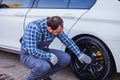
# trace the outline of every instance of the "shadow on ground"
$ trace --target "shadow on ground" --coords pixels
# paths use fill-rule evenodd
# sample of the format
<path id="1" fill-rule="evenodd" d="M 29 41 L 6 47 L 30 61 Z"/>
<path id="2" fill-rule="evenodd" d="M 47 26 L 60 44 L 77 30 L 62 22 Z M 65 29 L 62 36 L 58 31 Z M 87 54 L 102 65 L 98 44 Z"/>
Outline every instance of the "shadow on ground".
<path id="1" fill-rule="evenodd" d="M 6 74 L 0 74 L 0 80 L 16 80 L 10 76 Z"/>

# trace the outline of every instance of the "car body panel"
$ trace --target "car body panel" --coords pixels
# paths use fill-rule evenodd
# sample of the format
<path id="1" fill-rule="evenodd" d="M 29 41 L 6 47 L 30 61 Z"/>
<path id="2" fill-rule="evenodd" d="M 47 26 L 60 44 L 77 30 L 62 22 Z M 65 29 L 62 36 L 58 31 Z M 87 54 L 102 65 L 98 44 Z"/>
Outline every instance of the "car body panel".
<path id="1" fill-rule="evenodd" d="M 5 48 L 9 48 L 14 50 L 18 50 L 20 49 L 20 45 L 19 40 L 22 35 L 24 30 L 23 29 L 24 22 L 25 16 L 27 12 L 29 9 L 0 9 L 0 29 L 1 27 L 0 32 L 1 34 L 0 35 L 1 39 L 0 37 L 0 46 Z"/>
<path id="2" fill-rule="evenodd" d="M 119 57 L 117 56 L 120 56 L 119 51 L 120 53 L 120 46 L 119 48 L 120 42 L 120 15 L 119 17 L 120 11 L 119 12 L 120 8 L 120 5 L 118 1 L 116 0 L 98 0 L 91 10 L 86 13 L 86 14 L 81 17 L 81 18 L 77 23 L 72 29 L 69 34 L 69 35 L 71 38 L 76 37 L 72 35 L 77 35 L 88 34 L 96 37 L 104 42 L 110 50 L 113 56 L 116 63 L 117 72 L 120 72 L 120 68 Z M 110 3 L 106 5 L 107 2 L 108 2 Z M 103 3 L 102 5 L 100 4 Z M 115 6 L 112 6 L 113 5 Z M 110 7 L 111 6 L 113 7 Z M 105 17 L 102 17 L 103 16 Z"/>
<path id="3" fill-rule="evenodd" d="M 108 47 L 112 54 L 116 64 L 117 72 L 120 72 L 120 62 L 119 64 L 120 48 L 120 25 L 120 1 L 118 0 L 97 0 L 97 1 L 93 7 L 89 9 L 48 9 L 36 8 L 36 6 L 34 6 L 35 8 L 28 9 L 30 8 L 22 9 L 0 9 L 0 34 L 0 47 L 8 49 L 20 51 L 20 45 L 19 40 L 21 37 L 24 31 L 26 25 L 30 22 L 34 20 L 35 20 L 52 16 L 57 16 L 55 15 L 62 17 L 64 21 L 64 30 L 66 34 L 68 34 L 69 37 L 73 38 L 79 35 L 88 34 L 86 35 L 91 35 L 99 39 L 100 40 Z M 50 49 L 51 48 L 59 49 L 65 51 L 66 47 L 57 39 L 55 39 L 53 43 L 50 45 Z M 33 1 L 38 1 L 39 0 L 35 0 Z M 34 3 L 38 4 L 36 2 Z"/>

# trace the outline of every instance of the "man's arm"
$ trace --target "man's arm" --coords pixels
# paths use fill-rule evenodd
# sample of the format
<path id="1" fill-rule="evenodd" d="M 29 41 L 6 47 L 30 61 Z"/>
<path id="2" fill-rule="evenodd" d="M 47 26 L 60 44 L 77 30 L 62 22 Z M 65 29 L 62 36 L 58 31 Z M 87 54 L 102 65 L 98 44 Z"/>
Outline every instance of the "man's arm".
<path id="1" fill-rule="evenodd" d="M 73 40 L 68 37 L 64 32 L 60 32 L 62 33 L 57 37 L 61 40 L 62 43 L 66 45 L 66 47 L 70 49 L 72 52 L 76 54 L 76 56 L 79 56 L 77 57 L 81 56 L 81 51 L 80 50 Z"/>
<path id="2" fill-rule="evenodd" d="M 87 63 L 87 64 L 91 63 L 92 59 L 88 56 L 82 52 L 80 50 L 73 40 L 68 37 L 64 32 L 61 32 L 61 35 L 60 33 L 58 37 L 62 42 L 63 43 L 68 47 L 66 48 L 68 48 L 74 53 L 75 53 L 78 58 L 79 59 L 81 63 Z"/>

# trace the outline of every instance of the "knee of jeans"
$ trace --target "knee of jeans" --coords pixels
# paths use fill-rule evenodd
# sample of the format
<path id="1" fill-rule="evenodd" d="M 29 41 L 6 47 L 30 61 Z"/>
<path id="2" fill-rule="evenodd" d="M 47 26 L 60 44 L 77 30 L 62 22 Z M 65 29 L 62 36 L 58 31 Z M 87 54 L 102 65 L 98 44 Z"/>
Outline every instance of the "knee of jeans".
<path id="1" fill-rule="evenodd" d="M 67 54 L 66 54 L 65 58 L 60 62 L 60 65 L 68 65 L 71 61 L 71 56 Z"/>
<path id="2" fill-rule="evenodd" d="M 37 72 L 40 72 L 38 71 L 43 72 L 48 72 L 50 70 L 51 66 L 48 64 L 45 63 L 41 64 L 39 66 L 39 64 L 34 67 Z"/>
<path id="3" fill-rule="evenodd" d="M 69 64 L 71 61 L 71 56 L 69 55 L 65 58 L 66 64 Z"/>

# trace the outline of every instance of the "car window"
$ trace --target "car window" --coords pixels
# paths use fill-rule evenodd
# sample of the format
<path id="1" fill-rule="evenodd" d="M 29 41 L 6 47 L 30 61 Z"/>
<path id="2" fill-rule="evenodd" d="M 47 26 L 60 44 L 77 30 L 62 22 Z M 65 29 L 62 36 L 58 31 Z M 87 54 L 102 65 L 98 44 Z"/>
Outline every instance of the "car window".
<path id="1" fill-rule="evenodd" d="M 39 0 L 38 7 L 39 8 L 67 8 L 68 2 L 70 0 Z"/>
<path id="2" fill-rule="evenodd" d="M 8 8 L 6 7 L 11 8 L 26 8 L 30 7 L 30 4 L 31 0 L 3 0 L 2 5 L 5 5 L 1 8 Z"/>
<path id="3" fill-rule="evenodd" d="M 76 8 L 85 9 L 89 9 L 95 4 L 96 0 L 70 0 L 69 8 Z"/>
<path id="4" fill-rule="evenodd" d="M 0 4 L 2 1 L 3 0 L 0 0 Z"/>

